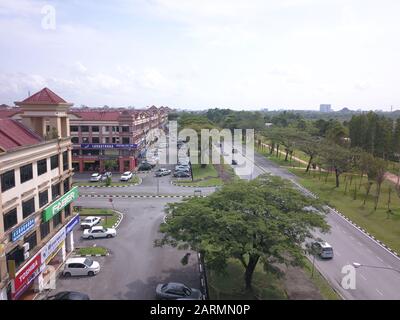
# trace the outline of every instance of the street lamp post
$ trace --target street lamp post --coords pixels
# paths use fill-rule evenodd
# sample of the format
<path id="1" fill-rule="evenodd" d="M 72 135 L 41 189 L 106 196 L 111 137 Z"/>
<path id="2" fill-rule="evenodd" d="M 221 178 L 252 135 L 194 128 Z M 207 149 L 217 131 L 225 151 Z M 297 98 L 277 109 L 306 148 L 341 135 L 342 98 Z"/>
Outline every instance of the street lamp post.
<path id="1" fill-rule="evenodd" d="M 390 267 L 378 266 L 374 266 L 361 264 L 357 262 L 354 262 L 352 263 L 355 268 L 366 267 L 368 268 L 383 269 L 394 271 L 400 273 L 400 270 Z"/>

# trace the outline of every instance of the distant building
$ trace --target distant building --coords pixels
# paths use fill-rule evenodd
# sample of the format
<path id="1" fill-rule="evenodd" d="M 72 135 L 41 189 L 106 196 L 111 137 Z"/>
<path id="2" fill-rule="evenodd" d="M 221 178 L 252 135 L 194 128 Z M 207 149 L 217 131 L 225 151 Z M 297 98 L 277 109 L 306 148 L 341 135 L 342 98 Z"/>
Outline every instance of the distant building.
<path id="1" fill-rule="evenodd" d="M 329 113 L 327 112 L 332 112 L 332 109 L 330 104 L 321 104 L 320 107 L 320 112 Z"/>

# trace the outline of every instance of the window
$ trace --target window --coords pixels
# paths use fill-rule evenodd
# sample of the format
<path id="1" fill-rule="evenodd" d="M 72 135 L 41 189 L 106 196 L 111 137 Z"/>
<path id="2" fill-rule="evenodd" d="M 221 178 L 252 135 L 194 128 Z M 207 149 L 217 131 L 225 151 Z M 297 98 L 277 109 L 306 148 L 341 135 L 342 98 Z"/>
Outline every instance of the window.
<path id="1" fill-rule="evenodd" d="M 68 156 L 68 151 L 64 151 L 62 157 L 63 155 L 63 169 L 64 171 L 69 169 Z"/>
<path id="2" fill-rule="evenodd" d="M 129 132 L 129 126 L 122 126 L 122 132 Z"/>
<path id="3" fill-rule="evenodd" d="M 37 245 L 37 240 L 36 231 L 33 232 L 33 233 L 26 237 L 25 237 L 24 241 L 27 243 L 29 243 L 29 251 L 30 251 L 36 247 Z"/>
<path id="4" fill-rule="evenodd" d="M 6 231 L 8 230 L 17 224 L 17 210 L 16 208 L 4 214 L 3 218 L 4 226 L 4 231 Z"/>
<path id="5" fill-rule="evenodd" d="M 58 183 L 52 186 L 52 198 L 53 200 L 60 195 L 60 183 Z"/>
<path id="6" fill-rule="evenodd" d="M 1 178 L 1 191 L 4 192 L 14 187 L 15 187 L 15 177 L 14 170 L 11 170 L 4 173 L 0 176 Z"/>
<path id="7" fill-rule="evenodd" d="M 92 139 L 92 143 L 100 143 L 100 141 L 99 137 L 93 137 Z"/>
<path id="8" fill-rule="evenodd" d="M 81 126 L 81 132 L 89 132 L 89 126 Z"/>
<path id="9" fill-rule="evenodd" d="M 72 156 L 79 156 L 80 154 L 80 150 L 72 150 Z"/>
<path id="10" fill-rule="evenodd" d="M 32 198 L 26 201 L 22 202 L 22 207 L 23 217 L 24 219 L 28 217 L 30 215 L 35 212 L 35 203 L 34 198 Z"/>
<path id="11" fill-rule="evenodd" d="M 71 206 L 69 203 L 65 208 L 65 217 L 67 217 L 71 215 Z"/>
<path id="12" fill-rule="evenodd" d="M 70 188 L 69 179 L 66 179 L 63 183 L 64 190 L 64 194 L 70 190 Z"/>
<path id="13" fill-rule="evenodd" d="M 112 143 L 115 144 L 115 143 L 119 143 L 119 138 L 117 137 L 113 137 L 112 139 Z"/>
<path id="14" fill-rule="evenodd" d="M 70 131 L 73 132 L 78 132 L 79 131 L 79 127 L 77 126 L 70 126 Z"/>
<path id="15" fill-rule="evenodd" d="M 54 216 L 52 220 L 53 220 L 53 227 L 56 228 L 60 223 L 61 225 L 61 212 L 60 212 Z"/>
<path id="16" fill-rule="evenodd" d="M 47 189 L 44 191 L 39 193 L 39 206 L 40 208 L 44 206 L 48 203 L 48 191 Z"/>
<path id="17" fill-rule="evenodd" d="M 20 175 L 21 183 L 23 183 L 32 179 L 33 179 L 33 173 L 32 164 L 27 164 L 29 165 L 22 166 L 20 169 Z"/>
<path id="18" fill-rule="evenodd" d="M 82 143 L 89 143 L 89 138 L 87 137 L 82 137 Z"/>
<path id="19" fill-rule="evenodd" d="M 79 137 L 72 137 L 71 140 L 72 143 L 75 144 L 79 144 Z"/>
<path id="20" fill-rule="evenodd" d="M 99 132 L 99 126 L 92 126 L 92 132 Z"/>
<path id="21" fill-rule="evenodd" d="M 104 129 L 105 132 L 109 132 L 109 126 L 105 126 Z"/>
<path id="22" fill-rule="evenodd" d="M 14 249 L 9 252 L 6 256 L 7 261 L 14 260 L 15 262 L 16 267 L 18 268 L 24 260 L 24 250 L 22 247 L 16 246 Z M 8 267 L 8 264 L 7 265 Z"/>
<path id="23" fill-rule="evenodd" d="M 104 143 L 108 144 L 109 142 L 110 144 L 110 138 L 108 137 L 106 137 L 104 141 Z"/>
<path id="24" fill-rule="evenodd" d="M 50 232 L 50 221 L 46 221 L 48 222 L 45 222 L 40 225 L 40 229 L 41 239 L 44 239 Z"/>
<path id="25" fill-rule="evenodd" d="M 119 127 L 117 126 L 112 126 L 112 132 L 119 132 Z"/>
<path id="26" fill-rule="evenodd" d="M 51 157 L 51 170 L 52 170 L 59 167 L 59 156 L 57 155 L 55 155 Z"/>
<path id="27" fill-rule="evenodd" d="M 122 144 L 129 144 L 130 142 L 130 141 L 129 137 L 123 137 L 122 140 Z"/>
<path id="28" fill-rule="evenodd" d="M 39 176 L 47 172 L 47 159 L 42 159 L 44 160 L 39 160 L 37 163 L 37 172 L 38 176 Z"/>

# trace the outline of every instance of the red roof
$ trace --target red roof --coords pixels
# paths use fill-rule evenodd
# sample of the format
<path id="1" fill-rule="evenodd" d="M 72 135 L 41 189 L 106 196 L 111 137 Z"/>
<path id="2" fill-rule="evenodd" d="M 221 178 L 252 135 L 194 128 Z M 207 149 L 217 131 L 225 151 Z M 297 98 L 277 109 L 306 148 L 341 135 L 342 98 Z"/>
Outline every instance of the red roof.
<path id="1" fill-rule="evenodd" d="M 11 109 L 4 109 L 6 110 L 0 109 L 0 119 L 3 118 L 9 118 L 21 112 L 19 108 L 15 108 Z"/>
<path id="2" fill-rule="evenodd" d="M 0 149 L 7 151 L 23 146 L 28 146 L 36 144 L 44 140 L 17 121 L 12 119 L 0 119 Z"/>
<path id="3" fill-rule="evenodd" d="M 40 91 L 29 97 L 21 102 L 21 104 L 54 104 L 67 103 L 67 102 L 49 89 L 45 88 Z"/>
<path id="4" fill-rule="evenodd" d="M 121 113 L 118 111 L 79 111 L 71 110 L 71 113 L 87 121 L 118 121 L 118 119 Z"/>

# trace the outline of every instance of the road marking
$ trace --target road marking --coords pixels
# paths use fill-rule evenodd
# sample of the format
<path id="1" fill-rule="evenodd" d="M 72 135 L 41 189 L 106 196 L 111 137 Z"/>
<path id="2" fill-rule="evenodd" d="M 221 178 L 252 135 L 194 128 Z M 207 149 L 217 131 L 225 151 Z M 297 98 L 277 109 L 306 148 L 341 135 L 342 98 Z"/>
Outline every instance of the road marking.
<path id="1" fill-rule="evenodd" d="M 340 257 L 342 255 L 337 251 L 336 250 L 334 254 Z"/>
<path id="2" fill-rule="evenodd" d="M 380 257 L 376 256 L 378 260 L 380 260 L 382 263 L 383 261 Z"/>
<path id="3" fill-rule="evenodd" d="M 377 289 L 376 290 L 382 297 L 383 295 L 383 293 Z"/>
<path id="4" fill-rule="evenodd" d="M 367 278 L 363 276 L 363 275 L 359 273 L 360 277 L 366 281 L 367 279 Z"/>
<path id="5" fill-rule="evenodd" d="M 362 246 L 364 245 L 360 242 L 356 242 L 361 246 Z"/>

